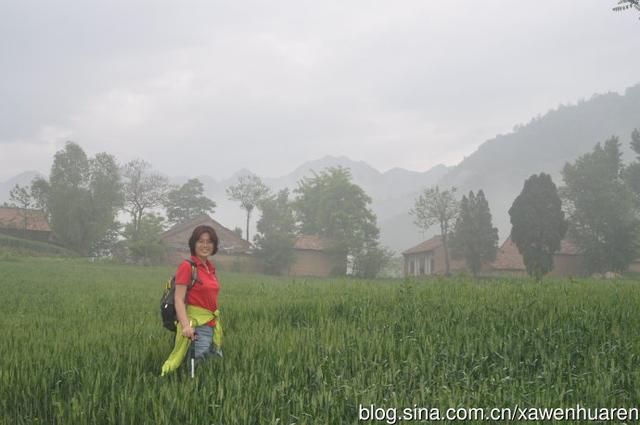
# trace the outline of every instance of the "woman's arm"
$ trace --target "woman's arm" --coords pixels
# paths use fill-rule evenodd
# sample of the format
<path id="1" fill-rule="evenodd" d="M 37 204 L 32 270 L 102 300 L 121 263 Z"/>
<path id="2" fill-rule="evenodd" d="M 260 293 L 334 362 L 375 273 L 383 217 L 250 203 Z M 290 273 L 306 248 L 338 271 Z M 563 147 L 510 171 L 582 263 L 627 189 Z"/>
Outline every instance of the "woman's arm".
<path id="1" fill-rule="evenodd" d="M 184 302 L 187 289 L 187 285 L 176 285 L 175 290 L 174 303 L 177 317 L 179 322 L 182 326 L 182 335 L 193 340 L 195 339 L 195 333 L 193 329 L 190 325 L 186 312 L 186 307 Z"/>

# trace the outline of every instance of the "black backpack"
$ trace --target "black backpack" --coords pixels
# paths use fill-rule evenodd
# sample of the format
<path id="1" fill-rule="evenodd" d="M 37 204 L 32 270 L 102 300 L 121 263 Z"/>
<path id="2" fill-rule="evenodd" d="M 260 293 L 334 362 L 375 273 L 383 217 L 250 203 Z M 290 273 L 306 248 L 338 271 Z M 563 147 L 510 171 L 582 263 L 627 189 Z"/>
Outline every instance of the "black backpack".
<path id="1" fill-rule="evenodd" d="M 174 332 L 176 331 L 176 326 L 177 316 L 174 303 L 175 297 L 175 275 L 166 282 L 164 291 L 160 303 L 160 310 L 163 326 L 168 330 Z M 191 265 L 192 275 L 191 282 L 188 286 L 185 296 L 185 302 L 186 304 L 187 295 L 197 281 L 197 268 L 195 262 L 190 259 L 185 259 Z"/>

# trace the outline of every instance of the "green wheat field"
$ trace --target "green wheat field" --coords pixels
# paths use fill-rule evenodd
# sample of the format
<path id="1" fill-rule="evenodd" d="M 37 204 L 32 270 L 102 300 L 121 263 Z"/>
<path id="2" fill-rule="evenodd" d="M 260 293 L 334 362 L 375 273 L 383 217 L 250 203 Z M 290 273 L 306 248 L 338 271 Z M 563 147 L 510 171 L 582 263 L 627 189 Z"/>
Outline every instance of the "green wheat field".
<path id="1" fill-rule="evenodd" d="M 172 346 L 172 334 L 160 327 L 158 304 L 164 282 L 175 270 L 168 267 L 141 267 L 94 264 L 82 260 L 29 258 L 0 257 L 0 291 L 3 300 L 0 340 L 0 424 L 358 424 L 358 406 L 501 407 L 505 406 L 558 407 L 579 405 L 597 407 L 634 407 L 640 398 L 640 286 L 638 281 L 549 280 L 539 285 L 524 278 L 474 282 L 471 278 L 444 278 L 419 281 L 285 278 L 220 272 L 220 303 L 225 333 L 224 358 L 211 359 L 199 369 L 192 381 L 184 369 L 170 377 L 159 377 L 160 368 Z"/>

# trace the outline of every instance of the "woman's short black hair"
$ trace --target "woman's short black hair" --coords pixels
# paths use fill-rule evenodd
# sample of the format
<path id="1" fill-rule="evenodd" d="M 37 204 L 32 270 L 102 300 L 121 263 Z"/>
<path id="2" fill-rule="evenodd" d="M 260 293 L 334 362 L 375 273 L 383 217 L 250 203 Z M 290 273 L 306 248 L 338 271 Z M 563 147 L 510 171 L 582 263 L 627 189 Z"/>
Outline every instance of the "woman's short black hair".
<path id="1" fill-rule="evenodd" d="M 218 237 L 215 231 L 211 226 L 205 225 L 200 225 L 195 228 L 188 242 L 190 250 L 192 256 L 196 256 L 195 247 L 196 243 L 200 237 L 204 233 L 208 233 L 213 244 L 214 245 L 213 250 L 211 255 L 217 254 L 218 248 Z"/>

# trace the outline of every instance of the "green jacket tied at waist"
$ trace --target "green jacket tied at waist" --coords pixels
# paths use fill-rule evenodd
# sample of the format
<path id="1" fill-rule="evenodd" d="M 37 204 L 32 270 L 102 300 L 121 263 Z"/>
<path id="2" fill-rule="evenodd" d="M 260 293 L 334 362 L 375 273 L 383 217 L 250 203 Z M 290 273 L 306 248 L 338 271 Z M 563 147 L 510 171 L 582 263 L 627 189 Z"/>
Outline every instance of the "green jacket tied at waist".
<path id="1" fill-rule="evenodd" d="M 219 352 L 221 349 L 223 332 L 221 323 L 219 310 L 212 312 L 206 309 L 197 306 L 187 305 L 186 312 L 192 328 L 203 325 L 215 319 L 216 325 L 214 329 L 213 343 Z M 182 335 L 182 326 L 178 321 L 177 326 L 174 348 L 165 362 L 162 367 L 161 376 L 164 376 L 178 368 L 183 360 L 189 348 L 191 343 L 190 339 Z"/>

